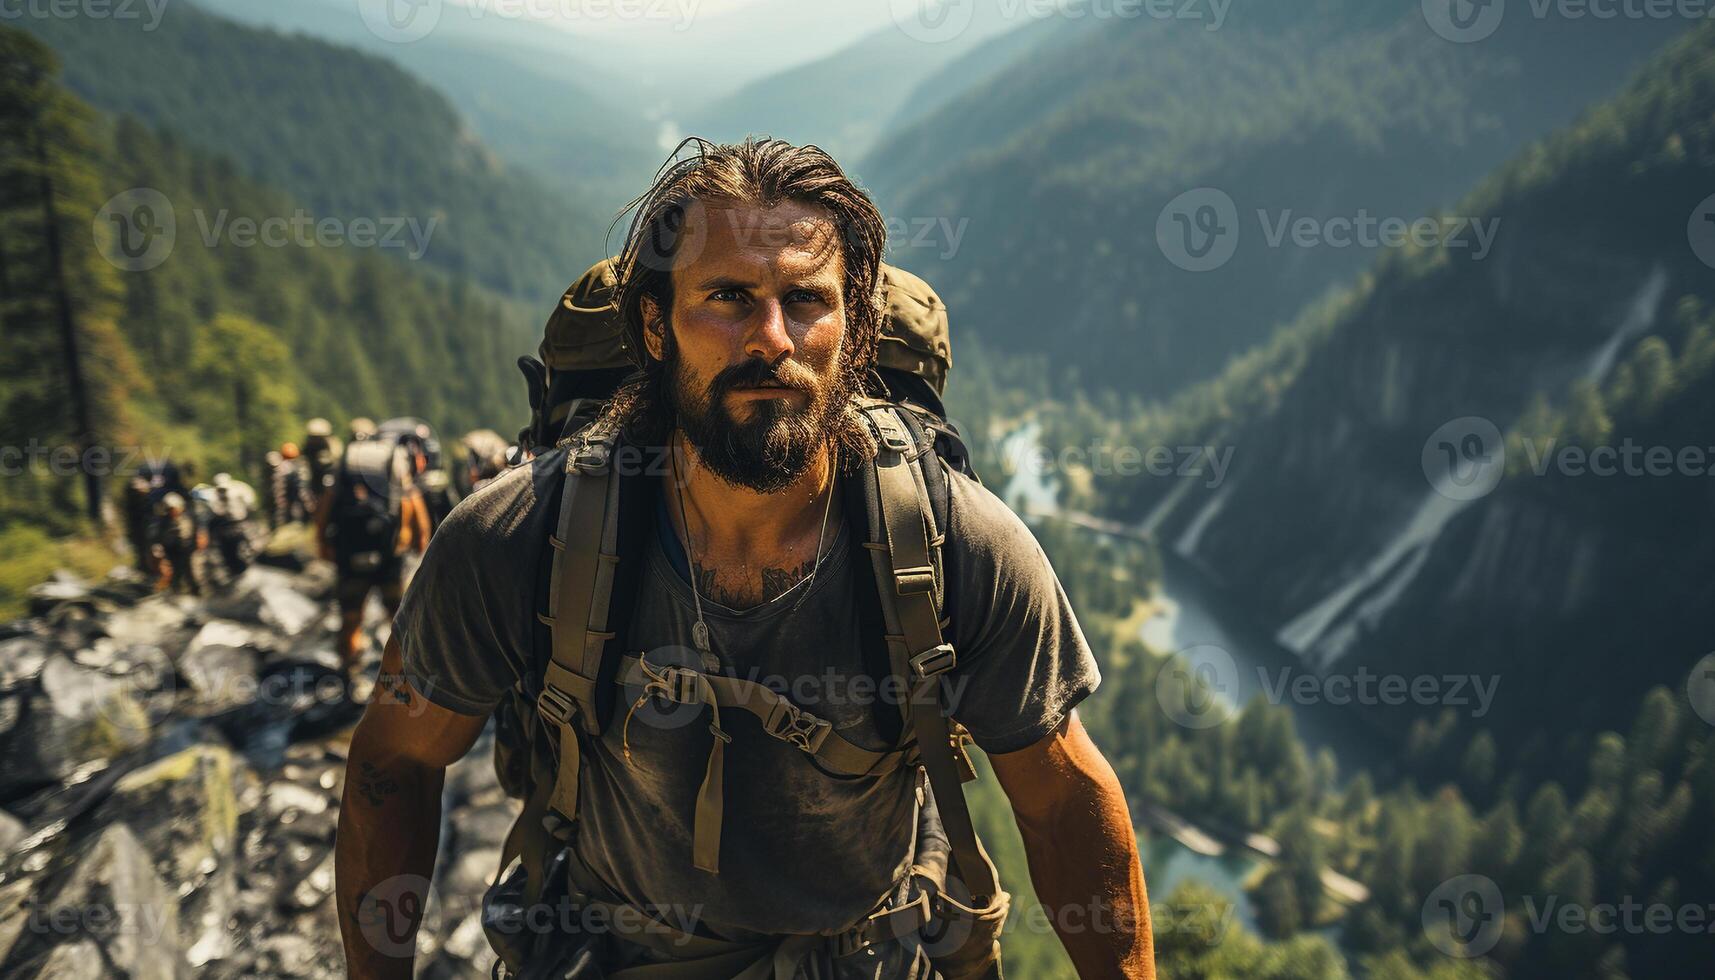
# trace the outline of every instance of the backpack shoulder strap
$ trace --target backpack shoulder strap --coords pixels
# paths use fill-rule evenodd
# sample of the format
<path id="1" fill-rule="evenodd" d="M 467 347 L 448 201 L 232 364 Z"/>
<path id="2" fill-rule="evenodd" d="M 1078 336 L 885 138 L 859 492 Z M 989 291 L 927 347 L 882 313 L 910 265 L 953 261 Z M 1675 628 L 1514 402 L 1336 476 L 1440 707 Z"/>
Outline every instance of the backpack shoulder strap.
<path id="1" fill-rule="evenodd" d="M 935 507 L 936 480 L 943 504 L 947 502 L 945 479 L 928 434 L 908 413 L 882 400 L 867 400 L 860 406 L 879 447 L 869 477 L 873 490 L 867 542 L 884 620 L 893 676 L 900 677 L 907 693 L 907 722 L 927 774 L 961 879 L 979 906 L 985 906 L 1001 894 L 998 874 L 976 835 L 962 785 L 971 771 L 963 752 L 963 739 L 945 707 L 942 676 L 957 664 L 956 650 L 943 637 L 939 618 L 946 589 L 940 555 L 948 510 Z"/>

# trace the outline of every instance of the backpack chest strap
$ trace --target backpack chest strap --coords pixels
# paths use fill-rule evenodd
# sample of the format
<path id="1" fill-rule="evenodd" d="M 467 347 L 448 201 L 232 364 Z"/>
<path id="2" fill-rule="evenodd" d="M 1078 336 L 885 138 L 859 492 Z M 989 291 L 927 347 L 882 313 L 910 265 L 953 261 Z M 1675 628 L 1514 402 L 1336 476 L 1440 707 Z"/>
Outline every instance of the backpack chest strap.
<path id="1" fill-rule="evenodd" d="M 642 689 L 644 697 L 660 697 L 678 704 L 714 703 L 718 708 L 745 712 L 756 719 L 766 734 L 792 745 L 815 759 L 822 767 L 842 776 L 880 776 L 893 772 L 913 754 L 908 749 L 870 750 L 854 744 L 834 730 L 831 723 L 800 707 L 785 696 L 756 681 L 700 671 L 693 668 L 650 664 L 645 656 L 628 655 L 623 658 L 616 683 Z"/>
<path id="2" fill-rule="evenodd" d="M 643 687 L 621 726 L 624 757 L 630 762 L 629 727 L 632 716 L 646 702 L 656 697 L 678 704 L 699 704 L 709 706 L 711 745 L 697 799 L 693 828 L 693 865 L 702 871 L 718 873 L 724 810 L 724 753 L 732 738 L 721 722 L 721 709 L 751 713 L 762 725 L 765 733 L 792 744 L 826 767 L 846 776 L 880 776 L 897 769 L 908 756 L 907 749 L 875 751 L 855 745 L 833 731 L 831 723 L 797 707 L 783 696 L 760 683 L 679 666 L 656 666 L 644 656 L 626 656 L 615 682 Z"/>

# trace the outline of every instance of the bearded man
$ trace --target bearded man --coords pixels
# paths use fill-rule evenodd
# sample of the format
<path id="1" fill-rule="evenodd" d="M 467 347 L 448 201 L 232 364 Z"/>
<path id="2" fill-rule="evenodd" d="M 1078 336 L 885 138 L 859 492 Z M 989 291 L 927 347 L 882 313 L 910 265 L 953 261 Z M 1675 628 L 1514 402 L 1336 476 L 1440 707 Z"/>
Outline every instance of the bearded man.
<path id="1" fill-rule="evenodd" d="M 569 766 L 576 813 L 550 812 L 559 878 L 536 867 L 532 887 L 546 901 L 555 887 L 619 924 L 624 912 L 645 914 L 645 928 L 592 925 L 590 917 L 555 919 L 550 938 L 576 954 L 501 957 L 511 971 L 557 977 L 927 978 L 1000 975 L 991 961 L 972 966 L 916 932 L 878 930 L 926 904 L 919 878 L 932 877 L 940 907 L 958 908 L 945 874 L 952 803 L 930 790 L 917 764 L 877 765 L 858 775 L 830 772 L 812 747 L 839 740 L 848 757 L 883 758 L 896 739 L 850 681 L 875 674 L 858 597 L 876 591 L 860 520 L 841 486 L 876 458 L 877 439 L 863 416 L 882 314 L 878 295 L 885 223 L 867 196 L 818 148 L 751 140 L 737 146 L 696 142 L 635 205 L 635 218 L 618 265 L 618 310 L 639 369 L 596 424 L 621 433 L 620 446 L 660 448 L 662 465 L 646 481 L 614 484 L 652 495 L 634 594 L 617 628 L 649 684 L 611 723 L 586 730 L 562 712 L 558 772 Z M 1098 686 L 1097 668 L 1061 586 L 1029 530 L 974 479 L 949 471 L 950 515 L 940 545 L 949 607 L 947 656 L 936 667 L 951 715 L 986 754 L 1021 829 L 1035 889 L 1081 977 L 1153 977 L 1148 909 L 1133 829 L 1114 771 L 1083 729 L 1073 708 Z M 410 977 L 414 914 L 397 930 L 375 930 L 375 910 L 421 909 L 420 884 L 434 867 L 443 772 L 473 745 L 493 709 L 516 688 L 540 689 L 536 630 L 551 619 L 538 566 L 525 559 L 555 525 L 547 520 L 569 464 L 566 446 L 513 469 L 464 501 L 443 524 L 407 594 L 383 663 L 383 680 L 352 740 L 338 841 L 338 902 L 352 977 Z M 814 738 L 745 720 L 716 690 L 738 690 L 738 678 L 774 678 L 744 690 L 810 705 L 825 730 Z M 591 545 L 561 536 L 551 543 L 563 553 Z"/>

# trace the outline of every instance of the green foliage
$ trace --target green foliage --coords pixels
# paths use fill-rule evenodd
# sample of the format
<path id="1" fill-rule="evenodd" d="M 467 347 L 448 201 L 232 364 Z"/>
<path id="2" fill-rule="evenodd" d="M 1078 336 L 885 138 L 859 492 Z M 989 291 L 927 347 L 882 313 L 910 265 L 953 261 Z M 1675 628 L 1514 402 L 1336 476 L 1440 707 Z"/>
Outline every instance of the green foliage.
<path id="1" fill-rule="evenodd" d="M 457 113 L 438 92 L 379 57 L 303 37 L 242 26 L 188 4 L 173 4 L 149 33 L 138 19 L 30 17 L 21 21 L 53 46 L 65 63 L 67 86 L 94 106 L 172 132 L 200 149 L 229 157 L 246 178 L 289 193 L 253 217 L 291 217 L 299 203 L 318 219 L 414 219 L 423 227 L 437 222 L 422 260 L 439 269 L 509 296 L 544 300 L 558 292 L 571 275 L 602 256 L 603 214 L 547 190 L 534 177 L 508 170 L 467 133 Z M 224 208 L 243 215 L 236 202 L 217 196 L 204 201 L 210 216 Z M 148 173 L 139 173 L 137 183 L 153 187 Z"/>
<path id="2" fill-rule="evenodd" d="M 420 415 L 452 433 L 479 427 L 512 428 L 526 411 L 509 366 L 517 354 L 534 347 L 534 315 L 464 282 L 344 247 L 242 247 L 229 241 L 206 244 L 197 233 L 194 212 L 262 217 L 294 213 L 294 199 L 240 177 L 229 163 L 202 155 L 171 135 L 153 133 L 131 119 L 105 120 L 53 85 L 54 58 L 28 34 L 0 27 L 0 51 L 6 64 L 36 67 L 0 75 L 0 209 L 0 312 L 7 342 L 0 347 L 0 447 L 74 448 L 75 418 L 67 394 L 55 283 L 63 276 L 92 409 L 92 440 L 114 462 L 103 492 L 116 494 L 122 469 L 146 454 L 256 476 L 263 451 L 299 431 L 304 417 Z M 111 229 L 94 220 L 107 199 L 139 185 L 161 191 L 179 215 L 179 233 L 165 262 L 144 271 L 122 272 L 103 256 L 114 255 Z M 0 527 L 33 524 L 56 538 L 78 532 L 75 468 L 55 470 L 48 460 L 5 478 Z M 43 173 L 47 173 L 62 255 L 56 267 L 46 246 Z M 0 604 L 16 604 L 17 589 L 0 590 Z"/>

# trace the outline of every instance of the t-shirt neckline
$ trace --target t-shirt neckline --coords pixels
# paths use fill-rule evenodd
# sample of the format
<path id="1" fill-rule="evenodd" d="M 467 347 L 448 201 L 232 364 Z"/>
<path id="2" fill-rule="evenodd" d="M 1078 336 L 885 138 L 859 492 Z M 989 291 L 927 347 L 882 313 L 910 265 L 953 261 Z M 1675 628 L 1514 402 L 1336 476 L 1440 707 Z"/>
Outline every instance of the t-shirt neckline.
<path id="1" fill-rule="evenodd" d="M 761 604 L 744 609 L 734 609 L 718 602 L 705 595 L 700 596 L 702 606 L 727 618 L 754 620 L 766 618 L 791 609 L 798 604 L 800 591 L 808 584 L 813 594 L 824 587 L 824 580 L 836 577 L 845 561 L 848 529 L 843 519 L 832 531 L 835 537 L 819 567 L 829 575 L 816 573 L 813 580 L 807 575 L 778 596 Z M 657 492 L 655 554 L 666 566 L 669 573 L 661 576 L 685 603 L 694 605 L 690 582 L 690 567 L 685 550 L 672 527 L 667 506 L 667 491 Z"/>

